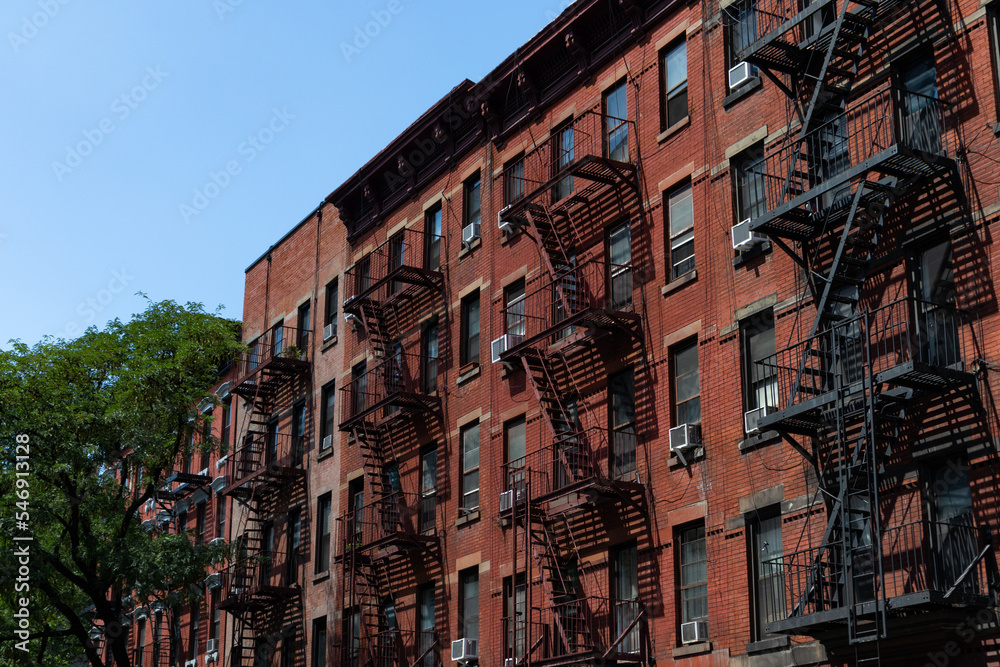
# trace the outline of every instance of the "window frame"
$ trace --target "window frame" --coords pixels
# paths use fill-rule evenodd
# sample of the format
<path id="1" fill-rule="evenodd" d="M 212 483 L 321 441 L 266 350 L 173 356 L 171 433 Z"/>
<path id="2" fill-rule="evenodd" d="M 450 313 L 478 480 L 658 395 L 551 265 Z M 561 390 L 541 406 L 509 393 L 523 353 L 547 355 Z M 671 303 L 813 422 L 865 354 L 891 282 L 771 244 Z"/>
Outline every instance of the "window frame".
<path id="1" fill-rule="evenodd" d="M 317 509 L 316 513 L 317 527 L 317 533 L 314 566 L 314 574 L 321 574 L 329 571 L 331 533 L 332 503 L 332 492 L 328 492 L 317 497 Z"/>
<path id="2" fill-rule="evenodd" d="M 664 192 L 664 199 L 666 203 L 664 209 L 667 219 L 665 226 L 667 237 L 667 254 L 670 273 L 668 282 L 679 280 L 695 272 L 697 268 L 695 243 L 693 197 L 693 185 L 688 178 Z M 690 216 L 690 224 L 675 232 L 673 226 L 675 215 L 675 205 L 685 205 L 685 200 Z M 679 259 L 677 249 L 690 243 L 690 253 L 684 255 Z M 678 272 L 678 265 L 689 260 L 690 266 Z"/>
<path id="3" fill-rule="evenodd" d="M 440 201 L 424 212 L 424 223 L 425 241 L 424 256 L 425 268 L 430 271 L 440 271 L 441 265 L 441 244 L 443 237 L 443 217 L 442 206 Z"/>
<path id="4" fill-rule="evenodd" d="M 463 228 L 475 223 L 482 223 L 482 185 L 481 172 L 477 171 L 463 182 Z"/>
<path id="5" fill-rule="evenodd" d="M 525 336 L 527 332 L 526 305 L 526 280 L 522 277 L 505 286 L 503 290 L 504 308 L 504 334 L 509 335 L 516 335 Z"/>
<path id="6" fill-rule="evenodd" d="M 611 447 L 609 447 L 610 465 L 613 479 L 629 481 L 638 474 L 638 433 L 636 407 L 635 374 L 633 368 L 629 367 L 609 377 L 608 386 L 609 431 L 611 435 Z M 621 409 L 631 412 L 631 419 L 627 419 L 619 423 L 616 418 L 619 409 L 618 398 L 627 394 L 616 389 L 620 386 L 627 386 L 631 389 L 628 395 L 631 399 L 630 404 L 622 404 Z M 619 466 L 619 459 L 631 459 L 627 467 Z M 632 443 L 627 448 L 623 446 L 629 439 Z"/>
<path id="7" fill-rule="evenodd" d="M 523 492 L 525 482 L 525 472 L 527 452 L 527 414 L 520 414 L 505 421 L 503 425 L 503 456 L 504 466 L 507 471 L 507 479 L 503 481 L 503 491 L 514 490 L 516 502 L 518 493 Z M 521 441 L 519 444 L 521 451 L 519 456 L 512 458 L 511 445 L 513 440 L 512 433 L 516 433 L 516 429 L 520 430 Z M 513 464 L 520 460 L 520 465 Z"/>
<path id="8" fill-rule="evenodd" d="M 660 131 L 663 132 L 680 124 L 689 117 L 688 90 L 688 80 L 687 41 L 685 35 L 665 47 L 661 49 L 659 58 L 661 73 L 660 79 L 661 91 L 661 108 Z M 669 66 L 669 60 L 682 46 L 684 50 L 684 79 L 671 85 Z M 672 119 L 670 113 L 670 101 L 684 94 L 684 110 L 683 115 Z"/>
<path id="9" fill-rule="evenodd" d="M 701 424 L 700 391 L 700 352 L 697 338 L 693 337 L 683 341 L 671 347 L 669 351 L 670 360 L 671 404 L 671 418 L 674 426 L 679 426 L 683 424 Z M 680 401 L 680 380 L 692 373 L 695 377 L 695 382 L 697 386 L 697 392 Z M 678 362 L 680 355 L 693 349 L 695 362 L 693 370 L 687 370 L 682 373 L 678 367 Z M 697 420 L 681 420 L 681 407 L 685 404 L 697 400 Z"/>
<path id="10" fill-rule="evenodd" d="M 311 637 L 312 641 L 311 656 L 311 663 L 313 667 L 327 667 L 327 615 L 312 619 L 312 628 Z"/>
<path id="11" fill-rule="evenodd" d="M 430 395 L 438 391 L 440 384 L 440 325 L 436 319 L 432 319 L 423 328 L 421 335 L 421 382 L 424 393 Z"/>
<path id="12" fill-rule="evenodd" d="M 306 354 L 308 349 L 311 325 L 311 300 L 307 300 L 297 308 L 297 317 L 296 321 L 298 330 L 296 344 L 299 350 L 300 354 Z"/>
<path id="13" fill-rule="evenodd" d="M 504 205 L 508 206 L 517 202 L 524 198 L 526 194 L 525 183 L 525 154 L 522 152 L 505 163 L 503 171 L 503 197 Z"/>
<path id="14" fill-rule="evenodd" d="M 776 577 L 780 583 L 780 596 L 782 606 L 786 609 L 784 594 L 784 568 L 764 574 L 762 567 L 763 563 L 758 554 L 762 537 L 766 534 L 765 521 L 768 529 L 773 530 L 776 524 L 778 537 L 782 540 L 779 550 L 782 558 L 784 554 L 783 545 L 783 521 L 779 504 L 751 512 L 745 515 L 748 555 L 750 568 L 749 575 L 750 626 L 752 641 L 760 641 L 775 636 L 767 633 L 765 628 L 769 620 L 761 615 L 760 608 L 764 587 L 763 581 Z M 780 613 L 775 616 L 775 620 L 784 614 Z M 769 555 L 768 560 L 776 556 Z"/>
<path id="15" fill-rule="evenodd" d="M 678 619 L 681 624 L 698 621 L 707 621 L 709 617 L 708 603 L 709 599 L 708 588 L 708 572 L 707 541 L 704 520 L 680 526 L 675 531 L 677 578 Z M 704 563 L 704 578 L 700 580 L 686 581 L 686 568 Z M 703 599 L 704 616 L 689 616 L 686 603 L 696 599 Z M 701 541 L 701 559 L 685 560 L 685 547 Z M 691 598 L 685 598 L 686 593 L 699 588 L 703 589 L 702 593 Z"/>
<path id="16" fill-rule="evenodd" d="M 628 98 L 627 78 L 623 78 L 606 88 L 602 93 L 602 112 L 603 126 L 602 130 L 603 154 L 604 158 L 626 162 L 630 161 Z M 612 116 L 610 108 L 613 103 L 614 97 L 621 95 L 621 102 L 625 109 L 624 117 Z M 621 151 L 625 155 L 619 155 Z"/>
<path id="17" fill-rule="evenodd" d="M 460 365 L 480 364 L 480 353 L 481 314 L 480 292 L 478 289 L 461 300 L 461 311 L 460 334 L 461 338 L 460 353 Z M 473 315 L 474 314 L 475 334 L 472 333 Z"/>
<path id="18" fill-rule="evenodd" d="M 335 381 L 331 381 L 321 388 L 321 423 L 322 427 L 319 442 L 319 452 L 323 452 L 328 449 L 324 447 L 323 442 L 328 435 L 332 436 L 335 432 L 337 428 L 335 415 L 336 399 Z M 332 451 L 333 443 L 333 438 L 331 438 L 331 443 L 329 447 Z"/>
<path id="19" fill-rule="evenodd" d="M 479 479 L 480 463 L 480 421 L 473 421 L 460 427 L 461 463 L 461 493 L 462 503 L 460 509 L 470 513 L 480 509 L 480 483 Z M 467 439 L 473 432 L 475 436 L 475 465 L 470 466 L 467 459 L 471 451 Z M 475 504 L 470 504 L 467 499 L 475 494 Z M 471 488 L 470 481 L 474 476 L 475 489 Z"/>
<path id="20" fill-rule="evenodd" d="M 479 636 L 479 618 L 480 614 L 479 603 L 479 566 L 477 565 L 458 571 L 458 621 L 459 637 L 478 640 Z M 473 585 L 475 589 L 475 596 L 470 595 L 470 589 Z M 474 599 L 474 611 L 470 603 Z M 470 633 L 470 626 L 474 631 Z"/>
<path id="21" fill-rule="evenodd" d="M 772 309 L 768 308 L 751 315 L 740 321 L 740 335 L 742 378 L 744 401 L 744 412 L 758 409 L 769 405 L 776 408 L 778 404 L 778 382 L 777 369 L 772 366 L 770 373 L 760 372 L 752 351 L 752 337 L 770 329 L 771 337 L 769 348 L 775 350 L 760 359 L 776 355 L 776 340 L 775 323 Z M 759 399 L 763 391 L 774 402 L 761 404 Z M 769 327 L 760 328 L 764 322 L 770 323 Z"/>
<path id="22" fill-rule="evenodd" d="M 325 301 L 324 328 L 328 325 L 332 325 L 332 330 L 329 338 L 324 337 L 324 342 L 337 337 L 337 320 L 339 308 L 338 298 L 339 290 L 339 277 L 335 277 L 331 281 L 327 283 L 325 290 Z"/>
<path id="23" fill-rule="evenodd" d="M 767 195 L 766 176 L 763 171 L 766 155 L 763 141 L 759 141 L 748 147 L 735 156 L 731 162 L 733 166 L 733 176 L 735 223 L 739 223 L 745 220 L 753 220 L 767 212 Z M 756 198 L 749 198 L 750 189 L 755 193 Z"/>

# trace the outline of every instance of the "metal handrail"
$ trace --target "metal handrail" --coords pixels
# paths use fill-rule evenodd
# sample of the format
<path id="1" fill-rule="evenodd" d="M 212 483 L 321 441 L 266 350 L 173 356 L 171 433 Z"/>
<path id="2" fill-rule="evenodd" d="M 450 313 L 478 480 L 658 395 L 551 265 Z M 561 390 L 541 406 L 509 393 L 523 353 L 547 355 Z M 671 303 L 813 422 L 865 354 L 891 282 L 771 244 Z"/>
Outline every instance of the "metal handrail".
<path id="1" fill-rule="evenodd" d="M 402 283 L 407 282 L 406 269 L 414 269 L 422 272 L 435 273 L 440 272 L 440 262 L 444 260 L 439 252 L 444 242 L 444 237 L 413 228 L 404 228 L 392 236 L 369 253 L 360 258 L 356 263 L 345 272 L 347 303 L 353 299 L 367 296 L 373 293 L 380 287 L 386 286 L 388 298 L 402 289 Z M 439 249 L 436 258 L 438 266 L 433 266 L 432 247 Z M 399 277 L 398 281 L 393 280 L 394 276 Z"/>

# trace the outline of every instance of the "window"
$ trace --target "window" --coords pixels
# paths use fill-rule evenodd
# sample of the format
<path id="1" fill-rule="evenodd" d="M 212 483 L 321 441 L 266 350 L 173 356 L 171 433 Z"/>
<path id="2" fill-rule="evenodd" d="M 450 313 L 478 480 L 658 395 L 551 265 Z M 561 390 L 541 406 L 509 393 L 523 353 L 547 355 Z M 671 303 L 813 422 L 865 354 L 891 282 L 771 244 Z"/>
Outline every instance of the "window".
<path id="1" fill-rule="evenodd" d="M 677 533 L 679 581 L 680 607 L 680 619 L 681 623 L 708 619 L 707 568 L 707 559 L 704 523 L 700 523 L 696 525 L 682 528 Z"/>
<path id="2" fill-rule="evenodd" d="M 207 515 L 207 502 L 202 502 L 197 505 L 196 510 L 196 519 L 195 544 L 200 545 L 204 543 L 205 541 L 207 529 L 207 523 L 206 519 Z"/>
<path id="3" fill-rule="evenodd" d="M 473 363 L 479 363 L 479 352 L 480 346 L 479 342 L 480 328 L 480 295 L 478 290 L 463 299 L 461 305 L 461 338 L 460 361 L 462 365 Z"/>
<path id="4" fill-rule="evenodd" d="M 284 321 L 280 320 L 272 329 L 273 349 L 273 356 L 279 356 L 284 348 L 286 342 L 284 339 L 285 330 Z"/>
<path id="5" fill-rule="evenodd" d="M 639 615 L 638 550 L 635 544 L 616 549 L 612 555 L 613 571 L 613 587 L 615 612 L 615 635 L 620 636 Z M 641 647 L 638 623 L 623 638 L 617 649 L 623 653 L 638 653 Z"/>
<path id="6" fill-rule="evenodd" d="M 227 452 L 230 444 L 232 415 L 231 400 L 227 400 L 223 404 L 222 426 L 221 433 L 221 443 L 223 452 Z"/>
<path id="7" fill-rule="evenodd" d="M 623 80 L 605 93 L 603 97 L 603 107 L 605 126 L 605 154 L 609 159 L 624 162 L 629 161 L 627 98 L 626 80 Z"/>
<path id="8" fill-rule="evenodd" d="M 471 511 L 479 508 L 479 422 L 465 425 L 461 430 L 462 454 L 462 500 L 461 509 Z"/>
<path id="9" fill-rule="evenodd" d="M 352 400 L 352 416 L 357 416 L 366 410 L 368 402 L 367 379 L 367 373 L 366 362 L 361 362 L 352 367 L 352 390 L 351 394 Z"/>
<path id="10" fill-rule="evenodd" d="M 995 3 L 991 3 L 987 8 L 987 19 L 989 32 L 991 56 L 993 75 L 993 82 L 995 97 L 995 102 L 998 106 L 998 115 L 1000 115 L 1000 8 Z"/>
<path id="11" fill-rule="evenodd" d="M 934 587 L 938 590 L 947 590 L 960 579 L 966 568 L 977 559 L 980 551 L 977 539 L 978 531 L 975 527 L 969 464 L 965 454 L 958 454 L 954 459 L 935 462 L 925 471 L 930 550 L 934 565 L 933 569 Z M 973 594 L 982 586 L 981 575 L 974 569 L 961 582 L 955 591 L 967 594 Z M 857 580 L 862 578 L 860 572 L 855 572 Z M 869 575 L 867 580 L 874 581 Z M 870 591 L 875 590 L 868 584 Z M 861 599 L 873 599 L 869 596 Z"/>
<path id="12" fill-rule="evenodd" d="M 215 538 L 226 538 L 226 496 L 219 493 L 216 497 L 216 525 Z"/>
<path id="13" fill-rule="evenodd" d="M 505 640 L 505 658 L 520 658 L 525 655 L 527 648 L 527 626 L 528 622 L 526 598 L 527 588 L 525 584 L 525 575 L 521 573 L 513 577 L 505 577 L 503 581 L 504 605 L 504 616 L 503 620 Z"/>
<path id="14" fill-rule="evenodd" d="M 348 531 L 360 536 L 362 532 L 364 524 L 364 481 L 363 477 L 358 477 L 350 481 L 348 487 L 348 510 L 353 530 L 349 528 Z M 360 542 L 356 542 L 355 546 L 360 545 Z"/>
<path id="15" fill-rule="evenodd" d="M 752 606 L 751 611 L 753 636 L 756 641 L 767 637 L 766 624 L 784 618 L 785 614 L 785 602 L 782 560 L 782 530 L 781 517 L 776 506 L 766 511 L 754 513 L 746 517 L 748 541 L 750 553 Z"/>
<path id="16" fill-rule="evenodd" d="M 732 67 L 742 61 L 741 53 L 757 39 L 757 17 L 756 0 L 741 0 L 727 7 L 726 11 L 729 16 L 727 40 L 728 44 L 727 57 L 728 67 Z"/>
<path id="17" fill-rule="evenodd" d="M 459 571 L 459 637 L 474 639 L 478 640 L 479 634 L 479 579 L 478 566 Z"/>
<path id="18" fill-rule="evenodd" d="M 465 182 L 463 189 L 464 193 L 463 204 L 463 227 L 481 222 L 481 182 L 480 175 L 478 172 L 472 177 Z"/>
<path id="19" fill-rule="evenodd" d="M 523 337 L 526 332 L 525 287 L 525 282 L 523 278 L 516 281 L 504 289 L 504 297 L 506 317 L 506 334 Z M 522 339 L 518 339 L 512 343 L 518 343 Z"/>
<path id="20" fill-rule="evenodd" d="M 442 212 L 441 205 L 439 204 L 425 212 L 426 249 L 425 249 L 427 269 L 431 271 L 440 271 L 442 223 Z"/>
<path id="21" fill-rule="evenodd" d="M 673 349 L 671 355 L 673 384 L 672 388 L 673 408 L 673 422 L 676 427 L 682 424 L 695 424 L 701 422 L 698 353 L 698 347 L 697 340 L 692 340 Z"/>
<path id="22" fill-rule="evenodd" d="M 668 203 L 667 210 L 669 221 L 669 255 L 671 267 L 670 279 L 674 280 L 695 270 L 695 256 L 693 222 L 693 208 L 692 185 L 688 182 L 668 193 L 667 197 Z"/>
<path id="23" fill-rule="evenodd" d="M 191 611 L 189 627 L 189 645 L 188 660 L 196 660 L 198 652 L 198 636 L 200 620 L 200 608 L 194 603 Z"/>
<path id="24" fill-rule="evenodd" d="M 418 593 L 417 610 L 418 654 L 428 653 L 421 663 L 421 667 L 431 667 L 436 664 L 436 657 L 433 651 L 428 651 L 435 642 L 435 590 L 433 584 L 419 588 Z"/>
<path id="25" fill-rule="evenodd" d="M 145 633 L 146 619 L 140 619 L 137 621 L 136 634 L 136 646 L 135 667 L 144 667 L 145 639 Z"/>
<path id="26" fill-rule="evenodd" d="M 505 458 L 507 470 L 507 478 L 504 490 L 514 490 L 515 494 L 523 493 L 525 480 L 524 474 L 526 451 L 526 419 L 523 415 L 504 423 L 504 436 Z"/>
<path id="27" fill-rule="evenodd" d="M 661 73 L 662 79 L 663 101 L 661 108 L 661 131 L 671 127 L 688 117 L 687 64 L 686 41 L 682 40 L 661 52 Z"/>
<path id="28" fill-rule="evenodd" d="M 405 231 L 401 231 L 389 239 L 387 244 L 388 258 L 388 273 L 391 275 L 395 273 L 405 265 L 406 255 Z M 404 282 L 397 280 L 391 280 L 388 285 L 388 296 L 391 296 L 401 291 L 404 286 Z"/>
<path id="29" fill-rule="evenodd" d="M 179 513 L 177 517 L 177 533 L 181 533 L 187 531 L 187 512 L 185 511 Z"/>
<path id="30" fill-rule="evenodd" d="M 436 392 L 438 383 L 439 326 L 435 321 L 424 329 L 422 342 L 423 350 L 423 378 L 424 392 L 428 394 Z"/>
<path id="31" fill-rule="evenodd" d="M 286 524 L 287 536 L 286 544 L 287 554 L 287 564 L 289 580 L 296 583 L 299 583 L 299 570 L 301 543 L 301 512 L 298 508 L 289 512 Z"/>
<path id="32" fill-rule="evenodd" d="M 631 231 L 630 223 L 626 221 L 610 229 L 608 235 L 607 246 L 610 293 L 612 309 L 619 310 L 628 309 L 632 302 Z"/>
<path id="33" fill-rule="evenodd" d="M 743 347 L 743 376 L 745 408 L 749 411 L 764 407 L 776 407 L 778 398 L 777 371 L 775 364 L 775 340 L 773 316 L 772 311 L 768 310 L 757 314 L 741 322 L 741 335 Z"/>
<path id="34" fill-rule="evenodd" d="M 335 383 L 331 382 L 324 386 L 321 393 L 321 420 L 322 428 L 320 436 L 321 440 L 320 451 L 324 451 L 332 447 L 333 435 L 336 429 L 335 416 Z"/>
<path id="35" fill-rule="evenodd" d="M 613 448 L 613 475 L 615 479 L 632 481 L 637 472 L 637 436 L 635 410 L 634 374 L 631 369 L 612 376 L 609 383 Z"/>
<path id="36" fill-rule="evenodd" d="M 327 493 L 317 499 L 317 510 L 316 514 L 317 526 L 316 552 L 314 570 L 316 574 L 329 570 L 331 505 L 332 498 L 331 494 Z"/>
<path id="37" fill-rule="evenodd" d="M 325 296 L 325 313 L 323 339 L 325 341 L 337 336 L 338 306 L 338 279 L 334 278 L 331 282 L 326 285 Z"/>
<path id="38" fill-rule="evenodd" d="M 913 259 L 913 292 L 917 297 L 917 322 L 920 358 L 926 363 L 942 367 L 952 366 L 961 362 L 961 349 L 955 309 L 957 295 L 955 283 L 952 250 L 949 240 L 945 238 L 942 242 L 920 249 Z"/>
<path id="39" fill-rule="evenodd" d="M 210 598 L 211 610 L 211 620 L 209 630 L 209 640 L 216 640 L 217 648 L 221 637 L 221 617 L 222 611 L 220 607 L 221 589 L 216 587 L 211 593 Z"/>
<path id="40" fill-rule="evenodd" d="M 569 169 L 575 160 L 574 127 L 571 119 L 561 127 L 554 130 L 552 135 L 553 149 L 553 160 L 552 164 L 553 176 L 557 176 Z M 552 197 L 554 203 L 572 194 L 574 187 L 573 175 L 567 175 L 553 186 Z"/>
<path id="41" fill-rule="evenodd" d="M 327 635 L 327 620 L 325 616 L 313 620 L 312 625 L 312 658 L 311 663 L 313 667 L 326 667 L 327 663 L 326 655 Z"/>
<path id="42" fill-rule="evenodd" d="M 504 168 L 503 178 L 504 192 L 504 204 L 509 205 L 518 201 L 525 195 L 525 172 L 524 155 L 522 153 L 507 163 Z"/>
<path id="43" fill-rule="evenodd" d="M 902 138 L 908 147 L 936 155 L 942 151 L 942 131 L 941 118 L 937 100 L 936 65 L 932 57 L 922 57 L 899 69 L 899 78 L 901 102 L 900 127 Z"/>
<path id="44" fill-rule="evenodd" d="M 763 145 L 760 143 L 746 150 L 734 159 L 734 171 L 736 194 L 737 221 L 757 218 L 766 212 L 766 180 Z"/>
<path id="45" fill-rule="evenodd" d="M 355 280 L 355 286 L 354 295 L 358 296 L 367 292 L 371 286 L 371 254 L 359 259 L 354 268 Z"/>
<path id="46" fill-rule="evenodd" d="M 199 474 L 208 474 L 208 469 L 210 462 L 212 434 L 213 413 L 213 409 L 208 409 L 202 414 L 203 420 L 203 425 L 201 439 L 202 452 L 200 457 Z"/>
<path id="47" fill-rule="evenodd" d="M 266 462 L 269 465 L 277 465 L 281 453 L 280 445 L 281 441 L 280 424 L 276 418 L 267 424 L 267 439 Z"/>
<path id="48" fill-rule="evenodd" d="M 303 401 L 293 405 L 292 420 L 292 466 L 298 466 L 304 449 L 304 443 L 306 427 L 306 403 Z"/>
<path id="49" fill-rule="evenodd" d="M 359 608 L 356 607 L 345 610 L 343 617 L 344 626 L 344 645 L 349 649 L 349 663 L 352 667 L 356 667 L 359 663 L 361 648 L 361 613 Z"/>
<path id="50" fill-rule="evenodd" d="M 298 331 L 296 345 L 301 355 L 304 355 L 308 351 L 309 337 L 311 326 L 311 303 L 307 301 L 298 308 L 298 317 L 297 315 Z"/>
<path id="51" fill-rule="evenodd" d="M 435 445 L 422 452 L 420 461 L 421 467 L 420 490 L 421 500 L 420 531 L 434 530 L 436 523 L 436 501 L 437 479 L 437 449 Z"/>

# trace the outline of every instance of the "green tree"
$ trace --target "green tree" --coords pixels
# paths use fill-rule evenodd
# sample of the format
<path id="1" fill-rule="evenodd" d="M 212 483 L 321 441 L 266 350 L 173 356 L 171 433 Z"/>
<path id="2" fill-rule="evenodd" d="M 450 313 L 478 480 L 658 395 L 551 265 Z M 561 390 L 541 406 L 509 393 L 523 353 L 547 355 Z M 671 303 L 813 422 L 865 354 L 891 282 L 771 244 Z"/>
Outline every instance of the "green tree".
<path id="1" fill-rule="evenodd" d="M 195 545 L 188 536 L 148 531 L 140 525 L 140 511 L 172 472 L 179 457 L 194 454 L 186 450 L 218 447 L 217 441 L 189 445 L 191 432 L 205 427 L 194 407 L 206 398 L 217 399 L 208 391 L 240 350 L 235 322 L 205 312 L 201 305 L 169 302 L 154 303 L 127 323 L 112 321 L 102 332 L 93 327 L 75 341 L 47 339 L 31 348 L 16 341 L 11 352 L 0 352 L 0 545 L 5 565 L 0 573 L 0 664 L 69 665 L 85 659 L 95 666 L 129 667 L 127 613 L 136 606 L 157 600 L 175 606 L 197 598 L 197 589 L 190 584 L 204 580 L 206 567 L 223 555 L 219 546 Z M 23 599 L 29 600 L 30 617 L 25 624 L 17 616 Z M 97 626 L 103 629 L 100 645 L 89 638 Z M 19 575 L 19 567 L 27 560 L 28 578 Z M 27 644 L 21 625 L 28 625 Z"/>

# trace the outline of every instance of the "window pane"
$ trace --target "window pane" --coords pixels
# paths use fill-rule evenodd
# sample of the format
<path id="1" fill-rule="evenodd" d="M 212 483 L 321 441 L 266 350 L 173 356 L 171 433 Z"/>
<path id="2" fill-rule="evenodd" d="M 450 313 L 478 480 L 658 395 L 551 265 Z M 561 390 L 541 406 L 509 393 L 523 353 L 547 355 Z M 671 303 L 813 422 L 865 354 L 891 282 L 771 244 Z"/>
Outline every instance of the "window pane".
<path id="1" fill-rule="evenodd" d="M 672 192 L 669 196 L 670 235 L 674 236 L 687 229 L 693 225 L 693 208 L 692 191 L 690 182 Z"/>
<path id="2" fill-rule="evenodd" d="M 682 41 L 666 55 L 667 89 L 668 94 L 679 85 L 687 81 L 687 76 L 686 42 Z"/>

